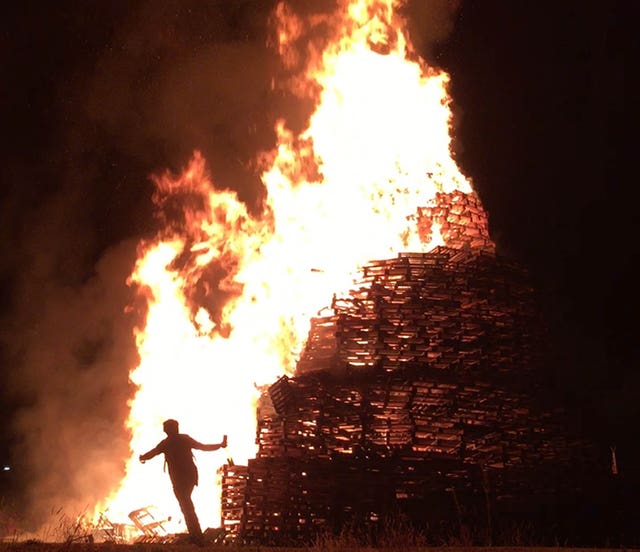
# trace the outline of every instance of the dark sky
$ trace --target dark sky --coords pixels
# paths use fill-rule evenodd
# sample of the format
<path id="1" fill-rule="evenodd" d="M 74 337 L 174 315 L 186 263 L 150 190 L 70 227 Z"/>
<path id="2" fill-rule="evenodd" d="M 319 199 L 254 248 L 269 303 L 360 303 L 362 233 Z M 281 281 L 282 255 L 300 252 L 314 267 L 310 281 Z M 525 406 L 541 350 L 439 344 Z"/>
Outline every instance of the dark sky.
<path id="1" fill-rule="evenodd" d="M 461 112 L 457 136 L 463 147 L 457 159 L 472 178 L 490 216 L 491 232 L 500 251 L 517 259 L 530 270 L 543 301 L 557 356 L 553 369 L 559 390 L 585 409 L 585 420 L 613 443 L 628 442 L 629 431 L 640 419 L 636 394 L 640 383 L 637 341 L 637 313 L 640 306 L 636 272 L 640 219 L 635 201 L 637 177 L 633 75 L 638 64 L 638 48 L 633 25 L 639 11 L 634 2 L 514 2 L 488 1 L 463 3 L 454 32 L 442 50 L 442 64 L 452 73 L 452 94 Z"/>
<path id="2" fill-rule="evenodd" d="M 251 163 L 254 154 L 273 145 L 273 121 L 283 110 L 288 98 L 270 93 L 271 76 L 278 73 L 273 53 L 266 49 L 267 17 L 274 2 L 254 0 L 213 1 L 85 2 L 62 0 L 57 3 L 24 1 L 5 9 L 0 37 L 1 103 L 3 130 L 0 200 L 0 376 L 3 424 L 0 434 L 0 462 L 20 463 L 21 454 L 38 446 L 47 447 L 50 422 L 59 425 L 109 393 L 102 417 L 111 421 L 100 429 L 108 441 L 120 425 L 129 392 L 125 379 L 133 355 L 127 340 L 134 321 L 122 316 L 121 308 L 131 301 L 130 292 L 119 284 L 129 271 L 138 239 L 153 232 L 150 173 L 183 167 L 194 149 L 202 149 L 217 183 L 234 187 L 251 206 L 260 199 L 261 187 Z M 638 62 L 635 2 L 574 0 L 525 2 L 486 0 L 462 1 L 454 17 L 431 24 L 416 20 L 413 30 L 427 57 L 451 73 L 457 160 L 482 198 L 498 250 L 527 266 L 540 295 L 555 353 L 551 368 L 554 391 L 583 413 L 585 423 L 601 440 L 619 444 L 621 464 L 632 447 L 639 411 L 635 394 L 640 385 L 636 314 L 640 306 L 636 273 L 639 227 L 636 194 L 635 92 L 631 86 Z M 97 429 L 89 425 L 68 435 L 72 442 Z M 39 423 L 39 440 L 25 440 L 24 432 Z M 62 397 L 43 407 L 43 382 L 47 394 Z M 71 470 L 81 459 L 63 459 Z M 121 398 L 122 409 L 112 407 L 114 397 Z"/>

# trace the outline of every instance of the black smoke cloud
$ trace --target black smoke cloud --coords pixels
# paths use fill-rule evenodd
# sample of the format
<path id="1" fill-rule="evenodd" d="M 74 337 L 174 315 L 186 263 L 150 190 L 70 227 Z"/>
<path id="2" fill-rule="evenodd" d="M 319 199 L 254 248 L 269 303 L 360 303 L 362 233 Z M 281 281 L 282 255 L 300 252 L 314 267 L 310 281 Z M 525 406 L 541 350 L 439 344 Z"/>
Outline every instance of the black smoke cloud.
<path id="1" fill-rule="evenodd" d="M 276 2 L 253 0 L 215 1 L 175 0 L 81 4 L 65 0 L 49 5 L 33 2 L 18 3 L 7 11 L 1 53 L 7 143 L 2 153 L 0 288 L 2 414 L 10 420 L 0 437 L 8 447 L 25 528 L 39 527 L 53 511 L 76 515 L 113 489 L 121 479 L 130 441 L 125 426 L 127 403 L 135 393 L 127 376 L 138 360 L 132 333 L 144 313 L 134 290 L 125 284 L 136 257 L 136 243 L 157 231 L 150 199 L 152 192 L 150 173 L 183 168 L 196 148 L 205 156 L 217 187 L 235 189 L 252 210 L 259 207 L 264 196 L 255 155 L 273 148 L 275 120 L 279 117 L 302 121 L 310 112 L 272 84 L 280 72 L 267 22 Z M 423 49 L 432 37 L 443 39 L 443 28 L 436 33 L 424 14 L 426 4 L 414 0 L 407 9 L 415 18 L 411 33 Z M 448 3 L 433 2 L 433 7 L 449 25 L 451 10 Z M 303 15 L 313 2 L 294 2 Z"/>

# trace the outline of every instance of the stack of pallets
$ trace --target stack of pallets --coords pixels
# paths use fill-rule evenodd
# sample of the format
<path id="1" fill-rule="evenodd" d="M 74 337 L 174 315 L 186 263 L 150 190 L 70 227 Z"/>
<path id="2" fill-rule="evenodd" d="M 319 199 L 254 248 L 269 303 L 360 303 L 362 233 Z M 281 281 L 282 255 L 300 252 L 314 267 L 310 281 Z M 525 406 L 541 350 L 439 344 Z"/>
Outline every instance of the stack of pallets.
<path id="1" fill-rule="evenodd" d="M 457 249 L 466 249 L 470 248 L 490 252 L 495 252 L 495 246 L 489 235 L 488 217 L 482 206 L 479 198 L 475 192 L 467 193 L 455 191 L 450 193 L 438 192 L 430 205 L 418 209 L 417 224 L 422 240 L 426 243 L 431 242 L 435 224 L 438 231 L 448 246 Z"/>
<path id="2" fill-rule="evenodd" d="M 460 518 L 463 500 L 470 503 L 490 493 L 493 500 L 505 501 L 570 485 L 577 466 L 587 460 L 592 446 L 573 432 L 570 416 L 563 410 L 548 406 L 538 392 L 538 372 L 545 359 L 544 330 L 526 272 L 510 260 L 497 256 L 488 234 L 486 216 L 475 194 L 438 194 L 432 205 L 419 210 L 417 224 L 426 242 L 436 223 L 450 247 L 439 247 L 428 253 L 403 253 L 394 258 L 369 261 L 348 294 L 334 298 L 330 314 L 313 319 L 307 344 L 293 377 L 280 377 L 263 397 L 258 417 L 257 456 L 248 463 L 244 508 L 228 509 L 228 521 L 235 516 L 248 541 L 278 544 L 307 541 L 320 531 L 339 530 L 347 524 L 374 525 L 395 508 L 411 511 L 431 525 Z"/>
<path id="3" fill-rule="evenodd" d="M 246 466 L 231 464 L 225 464 L 221 467 L 222 491 L 221 499 L 222 527 L 224 530 L 226 538 L 231 541 L 237 541 L 244 532 L 243 522 L 245 518 L 245 501 L 248 473 L 248 467 Z"/>

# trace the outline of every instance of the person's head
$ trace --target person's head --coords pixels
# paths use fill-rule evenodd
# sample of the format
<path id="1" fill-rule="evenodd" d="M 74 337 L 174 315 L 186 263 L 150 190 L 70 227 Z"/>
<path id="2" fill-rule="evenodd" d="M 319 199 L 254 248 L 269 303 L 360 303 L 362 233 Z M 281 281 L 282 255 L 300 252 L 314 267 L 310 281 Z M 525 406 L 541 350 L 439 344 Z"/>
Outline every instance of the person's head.
<path id="1" fill-rule="evenodd" d="M 173 419 L 167 419 L 163 424 L 163 428 L 164 432 L 168 435 L 174 435 L 179 433 L 179 425 L 177 421 Z"/>

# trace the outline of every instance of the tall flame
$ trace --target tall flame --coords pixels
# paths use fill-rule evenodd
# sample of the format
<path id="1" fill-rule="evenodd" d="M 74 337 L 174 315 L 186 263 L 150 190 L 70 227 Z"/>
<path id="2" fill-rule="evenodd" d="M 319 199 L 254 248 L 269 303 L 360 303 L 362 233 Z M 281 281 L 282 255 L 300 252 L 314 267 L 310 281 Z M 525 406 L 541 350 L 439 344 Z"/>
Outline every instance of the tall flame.
<path id="1" fill-rule="evenodd" d="M 229 448 L 223 453 L 202 453 L 197 457 L 201 478 L 193 499 L 204 527 L 220 524 L 220 498 L 216 470 L 227 455 L 241 463 L 255 455 L 255 406 L 260 387 L 293 370 L 309 329 L 310 318 L 329 305 L 334 294 L 348 289 L 359 266 L 370 259 L 390 257 L 404 250 L 425 251 L 444 242 L 438 227 L 432 227 L 433 242 L 421 243 L 414 218 L 418 207 L 433 202 L 437 192 L 471 193 L 471 187 L 450 156 L 450 114 L 446 72 L 433 70 L 412 54 L 393 0 L 342 0 L 331 18 L 300 19 L 282 2 L 275 13 L 279 51 L 286 66 L 300 63 L 300 42 L 317 25 L 324 26 L 323 43 L 307 42 L 305 69 L 285 84 L 297 95 L 314 99 L 317 104 L 305 131 L 295 135 L 282 120 L 276 125 L 277 147 L 262 159 L 266 167 L 261 178 L 268 192 L 262 214 L 253 217 L 233 192 L 216 190 L 206 171 L 204 159 L 196 152 L 188 168 L 178 178 L 167 174 L 157 178 L 155 200 L 167 226 L 153 241 L 142 243 L 131 281 L 147 298 L 148 312 L 145 325 L 135 333 L 141 361 L 130 377 L 138 387 L 129 417 L 132 455 L 119 490 L 105 503 L 114 520 L 141 506 L 152 504 L 175 520 L 182 520 L 160 460 L 140 467 L 136 457 L 161 440 L 161 421 L 172 416 L 181 422 L 181 430 L 204 442 L 217 442 L 225 432 L 229 437 Z M 171 529 L 184 530 L 178 522 Z"/>

